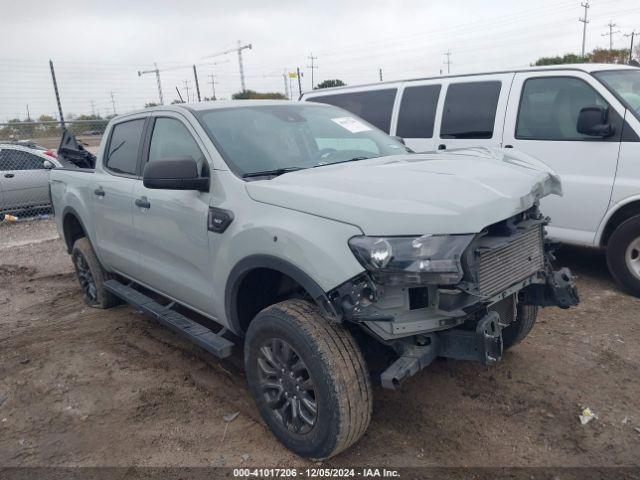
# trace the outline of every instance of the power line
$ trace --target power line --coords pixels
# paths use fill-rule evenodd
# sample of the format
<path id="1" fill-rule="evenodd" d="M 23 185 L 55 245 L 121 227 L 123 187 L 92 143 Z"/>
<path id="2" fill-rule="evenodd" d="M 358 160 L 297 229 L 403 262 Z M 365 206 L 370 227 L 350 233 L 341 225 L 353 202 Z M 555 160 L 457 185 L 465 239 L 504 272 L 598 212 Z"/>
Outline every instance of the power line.
<path id="1" fill-rule="evenodd" d="M 589 24 L 588 15 L 588 10 L 590 7 L 588 0 L 587 2 L 581 3 L 581 6 L 584 7 L 584 16 L 583 18 L 579 18 L 579 22 L 583 22 L 583 28 L 582 45 L 581 56 L 584 60 L 585 56 L 585 52 L 586 32 L 586 27 L 588 22 Z"/>
<path id="2" fill-rule="evenodd" d="M 600 35 L 604 37 L 608 36 L 609 38 L 610 46 L 609 50 L 612 51 L 613 49 L 613 35 L 616 33 L 620 33 L 620 31 L 613 31 L 613 28 L 617 26 L 617 24 L 614 24 L 611 20 L 607 25 L 609 28 L 609 32 L 607 32 Z"/>
<path id="3" fill-rule="evenodd" d="M 314 70 L 318 68 L 313 62 L 319 58 L 317 56 L 313 56 L 313 52 L 309 57 L 306 58 L 310 59 L 311 64 L 306 67 L 311 69 L 311 89 L 313 90 L 315 85 L 314 82 Z"/>

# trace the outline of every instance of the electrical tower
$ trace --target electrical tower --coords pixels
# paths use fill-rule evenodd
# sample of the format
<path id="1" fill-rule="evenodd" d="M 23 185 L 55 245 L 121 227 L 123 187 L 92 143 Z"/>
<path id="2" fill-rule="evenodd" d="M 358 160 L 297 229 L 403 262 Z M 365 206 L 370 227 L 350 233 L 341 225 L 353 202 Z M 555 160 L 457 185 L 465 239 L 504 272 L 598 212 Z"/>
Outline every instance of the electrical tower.
<path id="1" fill-rule="evenodd" d="M 449 49 L 448 51 L 443 54 L 447 57 L 447 60 L 444 62 L 447 66 L 447 74 L 450 74 L 451 58 L 451 53 Z"/>
<path id="2" fill-rule="evenodd" d="M 163 95 L 161 85 L 160 75 L 160 71 L 158 68 L 156 63 L 154 63 L 154 69 L 141 71 L 138 71 L 138 75 L 139 77 L 143 75 L 151 73 L 155 73 L 156 77 L 159 97 L 160 103 L 162 105 L 164 104 L 163 99 Z"/>
<path id="3" fill-rule="evenodd" d="M 111 90 L 110 95 L 111 101 L 113 109 L 114 116 L 115 115 L 117 114 L 116 109 L 114 96 L 114 92 L 112 91 Z"/>
<path id="4" fill-rule="evenodd" d="M 238 41 L 238 47 L 230 49 L 211 55 L 202 58 L 213 58 L 219 56 L 224 55 L 235 52 L 238 54 L 239 70 L 241 81 L 241 87 L 243 92 L 246 91 L 244 72 L 242 56 L 242 50 L 247 49 L 252 49 L 252 44 L 242 45 L 240 41 Z"/>
<path id="5" fill-rule="evenodd" d="M 609 32 L 607 32 L 600 35 L 604 37 L 608 36 L 609 37 L 610 47 L 610 51 L 614 50 L 613 49 L 613 35 L 616 33 L 620 33 L 620 31 L 613 31 L 613 28 L 617 26 L 617 24 L 614 24 L 611 20 L 607 25 L 609 28 Z"/>
<path id="6" fill-rule="evenodd" d="M 215 84 L 219 82 L 216 82 L 215 80 L 215 76 L 214 74 L 210 74 L 207 76 L 211 79 L 207 82 L 212 85 L 212 91 L 213 95 L 212 100 L 217 100 L 216 97 L 215 88 Z"/>
<path id="7" fill-rule="evenodd" d="M 314 84 L 314 70 L 318 68 L 316 64 L 314 63 L 318 58 L 319 57 L 313 55 L 313 53 L 311 53 L 310 57 L 306 57 L 310 60 L 310 64 L 306 67 L 311 69 L 311 90 L 315 89 Z"/>

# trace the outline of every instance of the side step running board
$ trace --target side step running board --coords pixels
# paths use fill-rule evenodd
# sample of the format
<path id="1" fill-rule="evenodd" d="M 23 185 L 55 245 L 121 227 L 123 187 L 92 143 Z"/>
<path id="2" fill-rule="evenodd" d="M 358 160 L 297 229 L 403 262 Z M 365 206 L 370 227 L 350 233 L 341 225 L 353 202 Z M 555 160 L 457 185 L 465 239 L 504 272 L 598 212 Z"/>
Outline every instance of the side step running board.
<path id="1" fill-rule="evenodd" d="M 105 289 L 154 318 L 163 325 L 183 335 L 197 345 L 220 358 L 225 358 L 231 356 L 233 343 L 220 335 L 226 331 L 224 327 L 219 333 L 215 333 L 209 329 L 177 312 L 172 310 L 173 303 L 167 306 L 163 306 L 149 297 L 134 289 L 115 280 L 108 280 L 105 284 Z"/>

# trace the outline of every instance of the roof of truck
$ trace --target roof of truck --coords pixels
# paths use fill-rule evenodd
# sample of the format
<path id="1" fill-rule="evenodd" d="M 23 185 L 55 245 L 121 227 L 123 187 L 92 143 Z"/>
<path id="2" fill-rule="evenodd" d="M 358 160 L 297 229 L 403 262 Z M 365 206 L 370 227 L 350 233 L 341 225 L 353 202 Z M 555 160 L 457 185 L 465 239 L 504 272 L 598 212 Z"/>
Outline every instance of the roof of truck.
<path id="1" fill-rule="evenodd" d="M 327 88 L 319 90 L 308 91 L 302 94 L 301 98 L 318 94 L 323 95 L 328 91 L 339 91 L 347 89 L 363 87 L 370 87 L 390 84 L 391 85 L 406 82 L 437 79 L 459 78 L 497 74 L 542 71 L 580 71 L 589 73 L 606 70 L 616 70 L 620 69 L 635 70 L 639 68 L 630 65 L 614 64 L 583 63 L 581 64 L 566 64 L 542 66 L 525 68 L 517 69 L 519 68 L 492 71 L 447 75 L 437 75 L 426 77 L 411 78 L 385 81 L 366 84 L 344 86 Z"/>
<path id="2" fill-rule="evenodd" d="M 210 101 L 186 103 L 166 105 L 161 105 L 141 110 L 135 113 L 148 112 L 158 110 L 166 111 L 169 110 L 179 111 L 184 110 L 199 111 L 224 108 L 252 107 L 257 106 L 291 105 L 300 106 L 300 102 L 288 100 L 225 100 L 217 101 Z"/>

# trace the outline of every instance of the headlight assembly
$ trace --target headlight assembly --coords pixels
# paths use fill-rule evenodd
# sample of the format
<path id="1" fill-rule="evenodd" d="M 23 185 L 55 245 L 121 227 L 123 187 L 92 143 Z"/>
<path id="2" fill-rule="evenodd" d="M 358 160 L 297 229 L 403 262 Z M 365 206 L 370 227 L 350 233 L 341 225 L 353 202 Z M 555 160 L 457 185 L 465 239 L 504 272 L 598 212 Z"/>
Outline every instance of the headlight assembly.
<path id="1" fill-rule="evenodd" d="M 377 237 L 359 236 L 349 239 L 349 246 L 360 263 L 373 275 L 374 279 L 380 283 L 394 285 L 455 284 L 461 281 L 463 274 L 461 263 L 462 254 L 474 237 L 473 233 L 466 235 L 425 235 L 417 237 Z"/>

